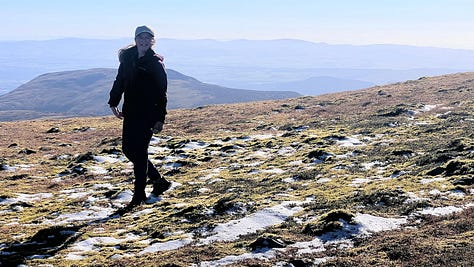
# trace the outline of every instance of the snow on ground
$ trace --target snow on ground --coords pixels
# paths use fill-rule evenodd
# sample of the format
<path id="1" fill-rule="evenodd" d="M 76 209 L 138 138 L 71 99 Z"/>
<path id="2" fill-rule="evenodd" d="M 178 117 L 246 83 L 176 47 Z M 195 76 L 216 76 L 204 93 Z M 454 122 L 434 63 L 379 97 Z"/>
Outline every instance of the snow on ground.
<path id="1" fill-rule="evenodd" d="M 126 161 L 124 157 L 119 157 L 111 155 L 107 156 L 93 156 L 93 158 L 96 162 L 101 163 L 113 163 Z"/>
<path id="2" fill-rule="evenodd" d="M 340 146 L 345 147 L 349 147 L 360 146 L 364 145 L 364 143 L 358 139 L 354 137 L 347 137 L 341 140 L 337 140 L 337 144 Z"/>
<path id="3" fill-rule="evenodd" d="M 193 235 L 191 234 L 187 234 L 185 238 L 178 239 L 165 242 L 158 242 L 151 245 L 146 248 L 137 254 L 141 255 L 149 253 L 153 253 L 161 251 L 165 251 L 174 250 L 180 248 L 189 244 L 193 242 Z"/>
<path id="4" fill-rule="evenodd" d="M 89 221 L 105 219 L 115 212 L 115 209 L 96 206 L 92 206 L 85 210 L 73 213 L 64 213 L 66 214 L 56 213 L 58 217 L 54 219 L 48 219 L 43 221 L 43 224 L 52 225 L 60 225 L 83 221 Z"/>
<path id="5" fill-rule="evenodd" d="M 304 209 L 296 205 L 302 203 L 292 202 L 289 201 L 269 208 L 266 208 L 241 219 L 229 221 L 229 222 L 216 226 L 212 231 L 209 236 L 200 240 L 198 244 L 205 245 L 213 242 L 230 241 L 238 239 L 241 235 L 251 234 L 270 226 L 282 223 L 290 216 Z"/>
<path id="6" fill-rule="evenodd" d="M 3 170 L 7 172 L 15 172 L 19 170 L 29 170 L 34 165 L 19 164 L 12 166 L 10 166 L 6 164 L 5 164 L 1 166 L 3 166 Z"/>
<path id="7" fill-rule="evenodd" d="M 397 229 L 402 225 L 407 223 L 407 218 L 386 218 L 364 214 L 357 214 L 353 220 L 360 226 L 359 233 L 365 235 L 372 233 L 389 230 Z"/>
<path id="8" fill-rule="evenodd" d="M 125 238 L 119 239 L 112 237 L 93 237 L 76 243 L 70 248 L 71 252 L 66 256 L 66 259 L 71 260 L 80 260 L 86 258 L 86 254 L 91 251 L 100 251 L 102 246 L 108 246 L 112 247 L 128 241 L 135 241 L 140 239 L 140 237 L 136 235 L 128 233 Z"/>
<path id="9" fill-rule="evenodd" d="M 276 257 L 276 255 L 275 250 L 270 250 L 254 253 L 247 253 L 240 255 L 233 255 L 227 256 L 221 259 L 213 261 L 208 261 L 202 262 L 198 265 L 190 265 L 193 267 L 206 267 L 223 266 L 232 264 L 243 260 L 252 259 L 256 259 L 265 261 Z"/>
<path id="10" fill-rule="evenodd" d="M 43 193 L 29 194 L 17 193 L 16 196 L 18 197 L 2 199 L 0 197 L 0 204 L 7 205 L 9 205 L 19 203 L 25 203 L 23 202 L 30 203 L 40 201 L 44 199 L 52 198 L 54 194 L 50 193 Z"/>
<path id="11" fill-rule="evenodd" d="M 206 143 L 201 141 L 193 141 L 186 144 L 186 145 L 180 148 L 180 149 L 185 151 L 194 150 L 207 147 L 210 145 Z"/>
<path id="12" fill-rule="evenodd" d="M 437 182 L 441 182 L 446 180 L 446 178 L 434 178 L 430 179 L 422 179 L 421 178 L 420 183 L 425 184 L 427 184 Z"/>
<path id="13" fill-rule="evenodd" d="M 446 207 L 426 208 L 419 212 L 419 214 L 428 215 L 440 216 L 447 215 L 454 213 L 459 212 L 463 210 L 463 208 L 456 207 L 452 206 L 446 206 Z"/>
<path id="14" fill-rule="evenodd" d="M 310 241 L 304 242 L 300 242 L 290 245 L 286 248 L 267 249 L 250 253 L 245 253 L 241 255 L 230 255 L 218 260 L 213 261 L 203 262 L 198 265 L 192 265 L 195 267 L 222 266 L 234 264 L 240 261 L 248 259 L 266 260 L 277 257 L 277 251 L 283 251 L 296 248 L 298 255 L 311 254 L 326 251 L 325 245 L 337 245 L 345 247 L 349 247 L 354 246 L 350 238 L 357 236 L 369 235 L 376 232 L 396 229 L 407 222 L 407 218 L 386 218 L 365 214 L 357 214 L 354 219 L 357 224 L 350 224 L 342 220 L 344 227 L 343 229 L 325 234 Z M 231 225 L 223 224 L 223 229 L 218 230 L 232 230 L 239 231 L 238 227 L 235 228 Z M 226 238 L 236 238 L 235 234 L 224 235 L 221 240 L 214 241 L 227 241 L 232 240 Z M 315 259 L 314 264 L 318 264 L 324 262 L 324 258 L 320 259 Z M 241 222 L 234 222 L 235 225 Z M 209 241 L 205 239 L 203 241 Z M 217 226 L 214 231 L 218 228 Z"/>

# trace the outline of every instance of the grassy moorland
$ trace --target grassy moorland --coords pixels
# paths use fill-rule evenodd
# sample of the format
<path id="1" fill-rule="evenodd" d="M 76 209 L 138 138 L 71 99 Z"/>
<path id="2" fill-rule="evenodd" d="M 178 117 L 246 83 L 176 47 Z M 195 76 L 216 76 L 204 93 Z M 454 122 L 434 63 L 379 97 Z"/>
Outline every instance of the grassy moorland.
<path id="1" fill-rule="evenodd" d="M 434 77 L 357 91 L 285 100 L 209 106 L 184 110 L 170 110 L 165 130 L 153 138 L 148 154 L 174 186 L 161 197 L 151 197 L 149 203 L 119 217 L 114 212 L 130 200 L 133 177 L 131 166 L 120 153 L 121 121 L 108 117 L 24 121 L 0 123 L 0 266 L 32 265 L 39 266 L 349 266 L 472 266 L 474 247 L 474 143 L 473 139 L 474 109 L 474 72 Z"/>

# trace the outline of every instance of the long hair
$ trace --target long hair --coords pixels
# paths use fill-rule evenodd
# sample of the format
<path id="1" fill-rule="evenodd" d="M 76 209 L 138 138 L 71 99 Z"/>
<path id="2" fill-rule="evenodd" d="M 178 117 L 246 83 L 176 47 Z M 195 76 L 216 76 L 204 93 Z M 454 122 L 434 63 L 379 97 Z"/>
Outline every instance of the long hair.
<path id="1" fill-rule="evenodd" d="M 124 52 L 129 49 L 136 46 L 136 45 L 137 44 L 134 43 L 130 44 L 120 49 L 119 48 L 118 54 L 118 58 L 120 63 L 123 63 L 124 59 Z"/>
<path id="2" fill-rule="evenodd" d="M 124 59 L 124 57 L 123 56 L 125 51 L 131 48 L 136 46 L 136 42 L 134 40 L 134 42 L 120 49 L 119 48 L 118 54 L 118 58 L 120 63 L 122 63 Z M 154 37 L 153 37 L 151 41 L 151 47 L 153 47 L 155 45 L 156 41 Z"/>

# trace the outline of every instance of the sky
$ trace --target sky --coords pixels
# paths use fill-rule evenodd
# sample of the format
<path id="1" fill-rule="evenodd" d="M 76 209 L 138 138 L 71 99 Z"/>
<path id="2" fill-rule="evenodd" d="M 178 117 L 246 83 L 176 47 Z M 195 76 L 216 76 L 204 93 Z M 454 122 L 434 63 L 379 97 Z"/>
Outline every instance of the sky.
<path id="1" fill-rule="evenodd" d="M 127 37 L 133 38 L 133 33 L 136 26 L 146 24 L 155 29 L 158 38 L 231 40 L 238 39 L 263 40 L 280 39 L 296 39 L 333 44 L 401 44 L 453 48 L 474 49 L 474 0 L 232 0 L 55 0 L 0 0 L 0 40 L 40 40 L 70 37 L 107 39 Z"/>

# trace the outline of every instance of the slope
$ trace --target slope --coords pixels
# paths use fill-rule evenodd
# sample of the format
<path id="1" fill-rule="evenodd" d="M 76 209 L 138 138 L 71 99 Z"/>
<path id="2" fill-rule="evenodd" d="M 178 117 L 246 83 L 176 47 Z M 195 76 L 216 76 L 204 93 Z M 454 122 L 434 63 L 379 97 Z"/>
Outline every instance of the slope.
<path id="1" fill-rule="evenodd" d="M 149 203 L 121 217 L 113 213 L 131 199 L 132 169 L 120 152 L 120 121 L 111 117 L 77 118 L 0 123 L 0 150 L 1 156 L 0 187 L 7 189 L 0 194 L 0 262 L 7 266 L 25 265 L 183 266 L 472 266 L 474 247 L 474 154 L 473 130 L 474 112 L 474 73 L 459 73 L 355 91 L 292 99 L 221 105 L 171 110 L 163 133 L 154 136 L 149 152 L 150 158 L 173 183 L 173 188 L 160 197 L 150 197 Z"/>
<path id="2" fill-rule="evenodd" d="M 109 91 L 115 78 L 116 70 L 112 69 L 91 69 L 87 70 L 70 71 L 44 74 L 21 86 L 8 94 L 0 96 L 0 120 L 28 119 L 51 116 L 97 116 L 109 114 L 107 103 Z M 300 95 L 289 91 L 281 92 L 257 91 L 233 89 L 204 83 L 173 70 L 168 70 L 169 86 L 168 92 L 169 100 L 169 109 L 180 108 L 188 108 L 212 104 L 244 102 L 271 99 L 277 99 L 295 97 Z"/>

